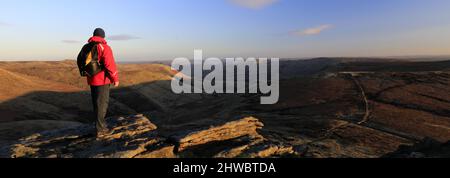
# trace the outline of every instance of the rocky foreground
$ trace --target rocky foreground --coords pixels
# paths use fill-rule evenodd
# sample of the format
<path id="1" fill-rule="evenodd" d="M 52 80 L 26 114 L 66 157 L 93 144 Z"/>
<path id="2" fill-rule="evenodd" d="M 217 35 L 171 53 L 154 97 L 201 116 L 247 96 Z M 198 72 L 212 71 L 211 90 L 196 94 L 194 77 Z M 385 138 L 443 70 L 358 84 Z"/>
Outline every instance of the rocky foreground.
<path id="1" fill-rule="evenodd" d="M 137 115 L 126 118 L 122 117 L 108 119 L 108 125 L 115 131 L 111 134 L 98 139 L 94 135 L 94 128 L 90 125 L 75 126 L 59 130 L 49 131 L 36 134 L 21 139 L 16 143 L 3 147 L 0 154 L 1 157 L 18 158 L 177 158 L 210 156 L 217 158 L 256 158 L 279 157 L 307 157 L 308 148 L 296 147 L 273 143 L 258 134 L 258 130 L 264 126 L 258 119 L 250 117 L 203 129 L 182 131 L 177 134 L 167 137 L 160 135 L 157 127 L 149 119 L 142 115 Z M 414 146 L 404 146 L 398 151 L 385 156 L 396 158 L 439 157 L 449 157 L 450 143 L 442 144 L 431 139 L 427 139 Z M 217 155 L 205 155 L 205 149 L 223 149 L 215 151 Z"/>
<path id="2" fill-rule="evenodd" d="M 284 155 L 295 155 L 296 153 L 292 147 L 286 147 L 279 145 L 272 144 L 266 141 L 257 131 L 263 127 L 263 124 L 254 118 L 245 118 L 220 125 L 207 128 L 189 131 L 183 131 L 172 136 L 166 137 L 159 135 L 157 126 L 143 115 L 136 115 L 127 118 L 121 117 L 108 119 L 108 125 L 115 131 L 111 134 L 101 138 L 94 137 L 94 128 L 90 125 L 84 125 L 71 127 L 59 130 L 49 131 L 36 134 L 21 139 L 18 142 L 2 148 L 1 153 L 1 157 L 21 158 L 166 158 L 189 157 L 198 157 L 194 152 L 201 151 L 202 147 L 212 144 L 221 144 L 224 149 L 221 153 L 213 156 L 226 158 L 235 157 L 274 157 Z"/>

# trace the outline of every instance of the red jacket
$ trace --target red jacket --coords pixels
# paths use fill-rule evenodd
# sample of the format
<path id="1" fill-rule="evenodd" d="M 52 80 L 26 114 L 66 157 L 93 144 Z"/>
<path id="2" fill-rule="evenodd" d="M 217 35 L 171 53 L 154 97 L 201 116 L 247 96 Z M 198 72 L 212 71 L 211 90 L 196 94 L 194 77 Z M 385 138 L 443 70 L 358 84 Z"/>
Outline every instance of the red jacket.
<path id="1" fill-rule="evenodd" d="M 105 70 L 92 77 L 87 77 L 88 84 L 91 86 L 100 86 L 107 85 L 111 84 L 115 82 L 119 82 L 119 77 L 117 68 L 111 47 L 107 45 L 107 43 L 104 39 L 100 37 L 95 36 L 90 38 L 88 42 L 95 42 L 99 43 L 98 48 L 98 53 L 99 57 L 98 58 L 100 63 L 104 64 Z"/>

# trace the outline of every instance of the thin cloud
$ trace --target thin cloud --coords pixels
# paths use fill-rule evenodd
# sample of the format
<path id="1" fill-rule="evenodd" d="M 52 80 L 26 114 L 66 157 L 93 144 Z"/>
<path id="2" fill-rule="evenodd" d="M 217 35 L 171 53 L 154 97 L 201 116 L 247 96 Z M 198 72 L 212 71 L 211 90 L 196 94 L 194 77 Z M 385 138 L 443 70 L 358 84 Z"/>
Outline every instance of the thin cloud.
<path id="1" fill-rule="evenodd" d="M 234 4 L 241 7 L 252 9 L 262 9 L 275 3 L 280 0 L 227 0 Z"/>
<path id="2" fill-rule="evenodd" d="M 307 36 L 318 35 L 324 31 L 329 29 L 333 28 L 333 25 L 327 24 L 326 25 L 322 25 L 320 26 L 297 31 L 291 32 L 292 35 L 301 36 Z"/>
<path id="3" fill-rule="evenodd" d="M 11 26 L 11 24 L 4 22 L 0 22 L 0 26 Z"/>
<path id="4" fill-rule="evenodd" d="M 80 43 L 80 41 L 72 40 L 62 40 L 61 42 L 69 44 L 75 44 Z"/>
<path id="5" fill-rule="evenodd" d="M 132 35 L 122 34 L 120 35 L 114 35 L 107 37 L 109 40 L 116 41 L 126 41 L 140 39 L 142 38 L 138 37 Z"/>

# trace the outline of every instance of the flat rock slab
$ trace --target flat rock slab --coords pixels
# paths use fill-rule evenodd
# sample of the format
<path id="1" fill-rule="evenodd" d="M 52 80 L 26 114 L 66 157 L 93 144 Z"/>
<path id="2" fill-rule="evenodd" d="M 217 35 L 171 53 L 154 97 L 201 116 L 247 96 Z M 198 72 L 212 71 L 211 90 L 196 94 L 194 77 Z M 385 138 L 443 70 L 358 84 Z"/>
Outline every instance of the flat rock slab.
<path id="1" fill-rule="evenodd" d="M 257 130 L 262 128 L 265 125 L 257 119 L 252 117 L 248 117 L 242 119 L 225 123 L 223 125 L 215 126 L 208 128 L 199 129 L 195 131 L 187 131 L 183 133 L 175 135 L 170 137 L 170 140 L 174 142 L 178 146 L 176 151 L 180 152 L 188 148 L 213 142 L 224 141 L 241 137 L 248 136 L 259 137 Z"/>
<path id="2" fill-rule="evenodd" d="M 157 127 L 153 124 L 145 117 L 141 115 L 137 115 L 125 118 L 123 117 L 115 118 L 111 118 L 107 120 L 109 128 L 113 128 L 113 133 L 97 139 L 93 134 L 95 130 L 93 126 L 89 125 L 84 125 L 58 130 L 45 132 L 29 136 L 22 139 L 12 146 L 8 146 L 2 149 L 2 157 L 21 158 L 131 158 L 139 156 L 139 154 L 147 152 L 150 145 L 158 145 L 166 139 L 158 137 L 156 131 Z"/>

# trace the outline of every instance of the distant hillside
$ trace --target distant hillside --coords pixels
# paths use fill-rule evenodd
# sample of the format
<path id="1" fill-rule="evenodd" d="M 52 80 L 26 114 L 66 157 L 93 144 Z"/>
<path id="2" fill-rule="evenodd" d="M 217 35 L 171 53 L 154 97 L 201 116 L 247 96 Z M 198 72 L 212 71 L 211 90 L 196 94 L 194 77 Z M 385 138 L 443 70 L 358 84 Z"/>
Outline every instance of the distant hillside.
<path id="1" fill-rule="evenodd" d="M 92 109 L 90 96 L 85 79 L 80 77 L 74 61 L 48 62 L 0 62 L 0 102 L 0 145 L 11 145 L 6 149 L 21 157 L 210 157 L 295 157 L 308 158 L 351 157 L 364 158 L 421 155 L 425 157 L 435 155 L 427 148 L 421 154 L 413 153 L 423 140 L 433 140 L 432 146 L 450 141 L 450 61 L 424 62 L 415 62 L 393 59 L 320 58 L 308 60 L 281 60 L 280 101 L 273 105 L 260 105 L 260 94 L 217 94 L 213 95 L 199 94 L 174 94 L 171 90 L 170 81 L 174 73 L 167 64 L 119 64 L 122 86 L 112 90 L 112 97 L 108 114 L 111 118 L 110 124 L 128 129 L 117 128 L 116 133 L 108 137 L 118 146 L 109 142 L 101 147 L 91 138 L 80 132 L 89 130 L 88 124 L 92 122 Z M 64 140 L 68 147 L 59 145 L 58 138 L 75 138 Z M 42 148 L 53 148 L 39 152 L 34 151 Z M 128 140 L 118 136 L 128 135 Z M 448 148 L 443 143 L 443 151 Z M 116 148 L 125 152 L 115 152 Z M 93 149 L 86 153 L 85 148 Z"/>
<path id="2" fill-rule="evenodd" d="M 376 72 L 409 72 L 432 71 L 446 71 L 450 70 L 450 60 L 422 62 L 415 62 L 403 59 L 389 58 L 316 58 L 318 59 L 302 60 L 286 60 L 281 62 L 280 70 L 282 78 L 288 78 L 304 76 L 318 75 L 326 73 L 347 72 L 353 71 Z"/>

